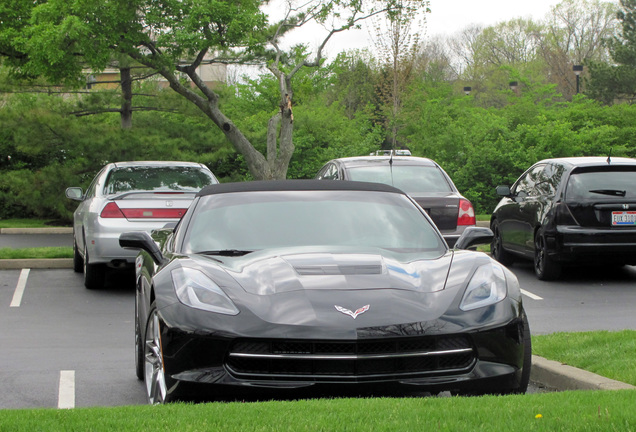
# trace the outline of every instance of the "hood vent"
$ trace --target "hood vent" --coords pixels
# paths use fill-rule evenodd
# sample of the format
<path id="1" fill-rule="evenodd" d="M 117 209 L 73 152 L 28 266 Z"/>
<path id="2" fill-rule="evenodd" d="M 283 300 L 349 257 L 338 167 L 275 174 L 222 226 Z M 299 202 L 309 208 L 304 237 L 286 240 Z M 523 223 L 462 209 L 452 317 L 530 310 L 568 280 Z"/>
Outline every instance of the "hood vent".
<path id="1" fill-rule="evenodd" d="M 373 275 L 382 274 L 382 265 L 314 265 L 312 266 L 294 266 L 295 271 L 300 275 L 306 276 L 313 275 Z"/>

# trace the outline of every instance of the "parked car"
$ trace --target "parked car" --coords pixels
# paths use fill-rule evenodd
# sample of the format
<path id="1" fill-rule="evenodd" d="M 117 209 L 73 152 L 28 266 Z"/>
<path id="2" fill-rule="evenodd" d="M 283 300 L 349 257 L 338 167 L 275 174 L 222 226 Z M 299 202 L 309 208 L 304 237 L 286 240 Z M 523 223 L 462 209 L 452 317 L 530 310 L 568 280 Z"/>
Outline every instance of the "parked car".
<path id="1" fill-rule="evenodd" d="M 81 202 L 75 211 L 73 225 L 74 271 L 84 273 L 84 283 L 86 288 L 93 289 L 102 287 L 107 269 L 120 269 L 132 266 L 136 256 L 136 252 L 122 249 L 119 245 L 118 240 L 121 233 L 132 230 L 150 230 L 163 227 L 166 223 L 178 221 L 185 213 L 197 192 L 205 186 L 219 182 L 207 167 L 199 163 L 183 162 L 166 162 L 146 161 L 144 162 L 124 162 L 110 163 L 103 167 L 95 177 L 85 193 L 78 187 L 67 188 L 66 197 Z"/>
<path id="2" fill-rule="evenodd" d="M 362 182 L 327 182 L 308 179 L 212 185 L 199 192 L 187 214 L 174 229 L 121 234 L 120 246 L 141 250 L 136 269 L 135 345 L 136 375 L 145 382 L 149 402 L 155 404 L 192 396 L 193 385 L 222 395 L 233 394 L 232 389 L 254 392 L 264 389 L 348 389 L 397 387 L 414 391 L 473 393 L 525 393 L 531 366 L 530 332 L 517 280 L 511 272 L 484 253 L 459 249 L 490 242 L 493 233 L 487 228 L 473 227 L 465 231 L 451 251 L 428 215 L 406 193 L 387 185 Z"/>
<path id="3" fill-rule="evenodd" d="M 607 264 L 616 266 L 636 263 L 636 159 L 610 157 L 575 157 L 543 160 L 535 164 L 522 174 L 512 187 L 499 185 L 496 192 L 503 197 L 493 212 L 490 224 L 494 235 L 490 251 L 501 264 L 509 265 L 518 259 L 534 260 L 535 275 L 541 280 L 551 280 L 559 277 L 563 265 Z"/>
<path id="4" fill-rule="evenodd" d="M 447 173 L 434 161 L 426 158 L 405 156 L 394 157 L 378 156 L 365 156 L 334 159 L 326 163 L 317 174 L 316 179 L 323 180 L 346 180 L 376 182 L 395 186 L 410 195 L 431 217 L 443 235 L 448 244 L 452 247 L 466 227 L 475 226 L 476 222 L 475 213 L 472 203 L 461 195 Z"/>

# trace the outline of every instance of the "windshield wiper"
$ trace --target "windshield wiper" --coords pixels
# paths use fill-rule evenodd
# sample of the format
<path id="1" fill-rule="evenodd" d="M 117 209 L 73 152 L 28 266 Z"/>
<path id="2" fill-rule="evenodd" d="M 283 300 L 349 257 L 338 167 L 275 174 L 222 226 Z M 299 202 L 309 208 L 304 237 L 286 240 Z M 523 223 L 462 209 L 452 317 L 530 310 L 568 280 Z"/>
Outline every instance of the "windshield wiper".
<path id="1" fill-rule="evenodd" d="M 606 195 L 619 196 L 623 197 L 626 195 L 626 191 L 624 190 L 601 189 L 600 189 L 598 190 L 591 190 L 588 192 L 593 193 L 602 194 Z"/>
<path id="2" fill-rule="evenodd" d="M 252 252 L 254 252 L 250 250 L 225 249 L 223 250 L 215 250 L 195 252 L 197 254 L 207 255 L 228 256 L 243 256 Z"/>

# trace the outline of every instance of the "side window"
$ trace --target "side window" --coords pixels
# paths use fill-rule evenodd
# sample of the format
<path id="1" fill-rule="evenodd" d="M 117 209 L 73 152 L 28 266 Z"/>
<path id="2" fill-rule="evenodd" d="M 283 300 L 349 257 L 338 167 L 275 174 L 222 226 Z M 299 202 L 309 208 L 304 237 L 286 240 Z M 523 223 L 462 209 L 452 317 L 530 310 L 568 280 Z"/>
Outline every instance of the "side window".
<path id="1" fill-rule="evenodd" d="M 87 189 L 85 196 L 85 199 L 93 198 L 95 196 L 97 187 L 99 183 L 99 179 L 101 178 L 102 172 L 100 171 L 95 177 L 94 179 Z"/>
<path id="2" fill-rule="evenodd" d="M 545 181 L 544 170 L 546 166 L 545 163 L 534 167 L 520 178 L 516 184 L 514 192 L 518 197 L 523 198 L 530 196 L 538 196 L 541 192 L 535 188 L 537 185 Z"/>
<path id="3" fill-rule="evenodd" d="M 564 167 L 562 165 L 558 165 L 548 164 L 542 174 L 543 178 L 542 182 L 537 184 L 537 188 L 541 194 L 547 195 L 553 197 L 556 193 L 564 171 Z"/>
<path id="4" fill-rule="evenodd" d="M 329 164 L 320 171 L 317 177 L 318 179 L 325 180 L 337 180 L 338 178 L 338 173 L 335 164 Z"/>

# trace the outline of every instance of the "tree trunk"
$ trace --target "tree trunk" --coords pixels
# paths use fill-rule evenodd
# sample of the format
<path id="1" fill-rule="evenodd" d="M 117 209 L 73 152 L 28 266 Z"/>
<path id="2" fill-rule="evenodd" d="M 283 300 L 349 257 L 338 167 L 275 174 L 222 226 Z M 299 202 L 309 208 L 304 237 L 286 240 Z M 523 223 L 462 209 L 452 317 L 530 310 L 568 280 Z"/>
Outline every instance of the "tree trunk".
<path id="1" fill-rule="evenodd" d="M 120 68 L 120 77 L 122 92 L 121 117 L 121 128 L 125 130 L 132 128 L 132 87 L 131 68 Z"/>

